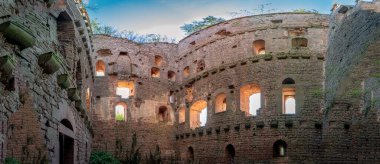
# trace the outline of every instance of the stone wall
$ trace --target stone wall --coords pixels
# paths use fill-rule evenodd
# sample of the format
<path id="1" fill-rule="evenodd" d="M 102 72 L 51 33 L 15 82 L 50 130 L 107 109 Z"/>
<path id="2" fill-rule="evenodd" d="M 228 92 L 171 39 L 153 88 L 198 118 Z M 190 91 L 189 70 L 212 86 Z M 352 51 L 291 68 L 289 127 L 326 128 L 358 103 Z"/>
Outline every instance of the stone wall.
<path id="1" fill-rule="evenodd" d="M 315 155 L 320 152 L 319 145 L 322 133 L 320 127 L 322 115 L 321 111 L 323 99 L 322 91 L 324 54 L 326 50 L 327 27 L 328 21 L 326 16 L 313 14 L 300 14 L 287 13 L 248 17 L 229 21 L 209 28 L 186 38 L 180 42 L 180 53 L 184 53 L 184 57 L 180 65 L 189 65 L 196 67 L 188 62 L 204 58 L 206 62 L 206 69 L 200 72 L 193 71 L 191 75 L 183 81 L 177 94 L 177 107 L 186 107 L 186 114 L 190 114 L 193 103 L 199 100 L 205 100 L 207 104 L 207 122 L 205 127 L 197 128 L 193 130 L 189 128 L 192 118 L 186 117 L 185 124 L 179 124 L 176 135 L 178 151 L 182 160 L 192 160 L 202 163 L 228 163 L 231 159 L 226 149 L 227 145 L 233 145 L 235 153 L 234 161 L 238 163 L 267 162 L 316 162 Z M 254 84 L 260 87 L 262 100 L 261 107 L 257 115 L 253 116 L 242 111 L 241 88 L 248 84 Z M 282 84 L 286 78 L 291 78 L 295 81 L 296 99 L 296 114 L 283 114 L 282 99 L 282 89 L 289 86 Z M 227 111 L 215 114 L 215 96 L 219 93 L 227 93 Z M 276 141 L 286 141 L 287 147 L 287 158 L 274 158 L 273 147 Z M 265 55 L 256 55 L 251 44 L 260 39 L 265 40 Z M 307 47 L 300 48 L 292 47 L 292 38 L 304 38 L 308 39 Z M 196 37 L 200 47 L 192 48 L 183 48 Z M 188 153 L 190 146 L 194 152 L 194 159 L 189 159 Z M 218 30 L 228 30 L 228 35 L 218 35 Z M 191 88 L 191 95 L 187 92 L 186 88 Z M 292 21 L 301 22 L 296 24 Z"/>
<path id="2" fill-rule="evenodd" d="M 138 44 L 124 39 L 98 35 L 92 38 L 87 14 L 80 1 L 66 0 L 48 1 L 4 0 L 0 7 L 0 164 L 7 157 L 15 158 L 24 163 L 87 163 L 92 149 L 109 151 L 120 159 L 127 159 L 135 143 L 144 161 L 159 146 L 164 163 L 171 161 L 209 163 L 311 163 L 329 162 L 358 163 L 379 163 L 379 136 L 378 114 L 380 107 L 379 73 L 380 68 L 379 41 L 379 1 L 361 2 L 355 6 L 337 6 L 329 18 L 325 15 L 306 13 L 278 13 L 238 18 L 215 25 L 186 37 L 177 44 L 161 43 Z M 260 92 L 260 98 L 253 103 L 260 104 L 256 114 L 249 111 L 249 95 Z M 295 101 L 295 113 L 290 114 L 286 112 L 285 96 L 293 97 Z M 200 113 L 206 107 L 206 125 L 201 125 Z M 123 89 L 129 91 L 126 96 L 119 93 Z M 135 134 L 136 142 L 132 141 Z"/>
<path id="3" fill-rule="evenodd" d="M 189 160 L 188 148 L 192 146 L 194 153 L 194 160 L 202 163 L 225 162 L 226 158 L 225 149 L 230 143 L 236 151 L 235 161 L 241 163 L 279 161 L 308 161 L 317 153 L 321 152 L 319 145 L 321 140 L 322 132 L 321 126 L 323 102 L 323 66 L 327 45 L 328 19 L 327 15 L 283 13 L 240 18 L 210 27 L 186 38 L 177 45 L 164 43 L 148 44 L 138 44 L 122 39 L 99 35 L 95 37 L 94 43 L 95 51 L 93 58 L 94 63 L 104 63 L 105 75 L 95 77 L 95 126 L 94 150 L 108 150 L 116 155 L 125 154 L 131 144 L 131 135 L 136 133 L 143 155 L 154 151 L 154 146 L 159 145 L 165 159 L 176 158 L 182 161 Z M 249 84 L 258 85 L 261 95 L 261 108 L 255 117 L 241 110 L 240 89 Z M 207 122 L 205 126 L 195 129 L 189 125 L 192 118 L 190 109 L 199 99 L 207 103 Z M 288 115 L 283 113 L 282 91 L 289 86 L 295 88 L 296 106 L 296 114 Z M 120 81 L 134 82 L 134 87 L 130 97 L 126 99 L 115 94 Z M 273 146 L 276 141 L 285 141 L 288 147 L 288 158 L 273 158 Z M 222 93 L 226 94 L 226 112 L 215 113 L 216 96 Z M 126 103 L 126 120 L 116 121 L 115 113 L 117 104 L 121 102 Z M 170 121 L 162 122 L 159 118 L 159 109 L 163 105 L 170 110 Z M 265 40 L 265 54 L 258 55 L 253 48 L 255 40 Z M 307 46 L 293 46 L 292 41 L 296 38 L 307 39 Z M 185 109 L 184 123 L 179 123 L 179 109 Z M 160 68 L 160 76 L 156 77 L 152 75 L 152 67 Z M 283 79 L 292 78 L 296 84 L 283 84 Z M 183 70 L 188 65 L 190 69 L 188 78 L 183 76 Z M 157 55 L 161 56 L 163 62 L 158 67 L 155 61 Z M 169 69 L 177 74 L 175 79 L 168 78 Z M 171 94 L 174 101 L 170 101 Z"/>
<path id="4" fill-rule="evenodd" d="M 132 137 L 135 133 L 137 137 L 137 144 L 144 160 L 148 156 L 155 151 L 156 145 L 160 147 L 164 159 L 174 158 L 174 150 L 173 143 L 175 139 L 173 125 L 175 121 L 175 112 L 173 107 L 169 100 L 170 91 L 176 84 L 176 76 L 173 78 L 168 78 L 168 72 L 171 71 L 177 73 L 174 61 L 177 51 L 177 45 L 173 44 L 165 43 L 139 44 L 131 42 L 125 39 L 114 38 L 102 35 L 97 35 L 94 40 L 95 52 L 93 56 L 93 61 L 98 69 L 101 63 L 105 63 L 105 68 L 102 67 L 105 72 L 105 76 L 96 76 L 94 89 L 95 105 L 94 115 L 95 119 L 94 126 L 95 133 L 93 150 L 106 150 L 111 152 L 119 158 L 124 160 L 126 154 L 131 152 Z M 131 93 L 129 97 L 122 97 L 116 93 L 120 82 L 126 82 L 132 85 L 130 89 Z M 124 104 L 124 119 L 116 121 L 116 106 L 121 103 Z M 165 120 L 159 115 L 161 106 L 166 109 Z M 152 76 L 152 67 L 159 71 L 159 76 Z"/>
<path id="5" fill-rule="evenodd" d="M 93 79 L 92 66 L 89 56 L 92 49 L 88 17 L 80 1 L 67 0 L 47 1 L 39 0 L 35 1 L 23 0 L 6 0 L 0 2 L 0 56 L 1 60 L 0 71 L 0 109 L 1 127 L 0 144 L 1 148 L 0 163 L 4 162 L 5 157 L 15 158 L 23 163 L 60 163 L 60 153 L 66 156 L 66 163 L 87 163 L 91 152 L 92 137 L 91 132 L 90 113 L 92 109 L 91 104 L 86 105 L 85 100 L 91 101 Z M 60 135 L 66 135 L 73 139 L 70 155 L 60 150 Z M 68 94 L 69 91 L 76 91 L 79 97 Z M 64 75 L 69 79 L 61 79 L 59 75 Z"/>
<path id="6" fill-rule="evenodd" d="M 378 158 L 379 146 L 375 143 L 379 143 L 379 131 L 378 114 L 380 107 L 379 101 L 380 99 L 379 91 L 380 85 L 379 73 L 380 69 L 379 41 L 380 27 L 380 17 L 379 13 L 380 5 L 380 1 L 366 2 L 361 1 L 355 6 L 340 6 L 336 8 L 331 16 L 331 24 L 329 32 L 329 45 L 325 69 L 326 74 L 325 87 L 325 112 L 322 146 L 324 150 L 322 160 L 337 161 L 347 163 L 378 163 L 380 159 Z"/>

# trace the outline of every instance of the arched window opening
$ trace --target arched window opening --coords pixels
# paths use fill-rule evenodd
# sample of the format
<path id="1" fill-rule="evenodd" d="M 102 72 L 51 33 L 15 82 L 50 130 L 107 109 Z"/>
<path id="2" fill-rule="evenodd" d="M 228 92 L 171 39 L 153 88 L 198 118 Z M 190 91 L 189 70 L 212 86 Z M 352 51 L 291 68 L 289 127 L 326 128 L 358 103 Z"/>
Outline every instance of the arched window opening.
<path id="1" fill-rule="evenodd" d="M 60 163 L 74 163 L 74 139 L 71 137 L 65 134 L 60 132 L 59 135 L 59 154 Z M 69 120 L 65 119 L 63 119 L 62 121 L 61 119 L 61 124 L 65 126 L 67 128 L 71 130 L 73 130 L 73 127 Z"/>
<path id="2" fill-rule="evenodd" d="M 57 47 L 59 52 L 62 56 L 66 60 L 68 68 L 70 68 L 70 71 L 74 72 L 76 67 L 75 64 L 76 64 L 73 59 L 74 59 L 77 54 L 75 42 L 73 38 L 75 38 L 75 26 L 73 20 L 68 13 L 69 12 L 63 11 L 65 12 L 61 12 L 56 20 L 57 26 L 56 24 L 57 30 L 57 39 L 58 43 Z"/>
<path id="3" fill-rule="evenodd" d="M 86 90 L 86 107 L 89 112 L 90 109 L 91 101 L 91 97 L 90 90 L 88 87 Z"/>
<path id="4" fill-rule="evenodd" d="M 259 86 L 254 84 L 249 84 L 240 88 L 240 109 L 245 112 L 246 112 L 247 115 L 251 115 L 256 116 L 257 114 L 257 109 L 258 111 L 261 107 L 261 90 Z"/>
<path id="5" fill-rule="evenodd" d="M 295 81 L 291 78 L 287 78 L 283 80 L 282 84 L 288 85 L 289 84 L 295 84 Z"/>
<path id="6" fill-rule="evenodd" d="M 98 60 L 96 63 L 96 76 L 105 76 L 106 65 L 105 64 L 102 60 Z"/>
<path id="7" fill-rule="evenodd" d="M 187 163 L 193 163 L 194 159 L 194 149 L 191 147 L 189 147 L 187 152 L 187 156 L 188 160 Z"/>
<path id="8" fill-rule="evenodd" d="M 117 95 L 121 96 L 121 98 L 125 98 L 126 99 L 130 97 L 128 96 L 133 96 L 134 94 L 134 82 L 132 81 L 120 81 L 117 83 L 116 94 Z"/>
<path id="9" fill-rule="evenodd" d="M 168 79 L 172 81 L 175 81 L 176 73 L 173 71 L 168 71 Z"/>
<path id="10" fill-rule="evenodd" d="M 215 101 L 215 113 L 223 112 L 226 111 L 227 107 L 227 98 L 225 93 L 221 93 L 217 95 Z"/>
<path id="11" fill-rule="evenodd" d="M 273 156 L 276 157 L 285 157 L 287 152 L 287 146 L 286 142 L 282 140 L 279 140 L 275 142 L 273 146 Z"/>
<path id="12" fill-rule="evenodd" d="M 178 121 L 181 125 L 181 123 L 185 123 L 185 117 L 186 113 L 185 108 L 181 108 L 180 110 L 179 108 L 178 117 L 179 117 Z"/>
<path id="13" fill-rule="evenodd" d="M 265 41 L 263 40 L 257 40 L 253 42 L 253 48 L 252 46 L 253 52 L 254 54 L 258 55 L 262 55 L 266 53 L 265 48 Z"/>
<path id="14" fill-rule="evenodd" d="M 230 145 L 227 145 L 225 149 L 225 153 L 226 163 L 234 163 L 235 153 L 235 149 L 233 145 L 229 144 Z"/>
<path id="15" fill-rule="evenodd" d="M 185 67 L 183 70 L 183 74 L 185 78 L 189 76 L 190 74 L 190 70 L 189 66 Z"/>
<path id="16" fill-rule="evenodd" d="M 205 126 L 207 121 L 207 102 L 203 100 L 199 100 L 192 105 L 190 109 L 190 128 L 194 129 L 195 128 L 203 126 Z"/>
<path id="17" fill-rule="evenodd" d="M 307 47 L 308 45 L 308 40 L 305 38 L 293 38 L 292 41 L 292 47 L 295 48 L 300 48 Z"/>
<path id="18" fill-rule="evenodd" d="M 157 55 L 155 57 L 155 65 L 157 66 L 161 66 L 162 64 L 162 62 L 163 58 L 161 56 Z"/>
<path id="19" fill-rule="evenodd" d="M 197 64 L 197 72 L 200 72 L 204 70 L 205 68 L 205 62 L 202 58 L 202 60 L 199 60 Z"/>
<path id="20" fill-rule="evenodd" d="M 174 97 L 174 93 L 175 92 L 171 91 L 169 93 L 169 103 L 174 103 L 175 99 Z"/>
<path id="21" fill-rule="evenodd" d="M 125 121 L 125 115 L 127 107 L 127 106 L 124 102 L 120 102 L 116 104 L 115 109 L 115 120 L 118 121 Z"/>
<path id="22" fill-rule="evenodd" d="M 73 131 L 73 127 L 70 121 L 66 119 L 62 119 L 64 120 L 61 120 L 61 124 L 65 126 L 67 128 Z"/>
<path id="23" fill-rule="evenodd" d="M 283 114 L 296 114 L 296 101 L 295 97 L 296 93 L 295 92 L 295 88 L 283 88 L 282 95 L 283 95 L 282 99 L 283 105 Z"/>
<path id="24" fill-rule="evenodd" d="M 160 76 L 160 69 L 155 67 L 154 67 L 152 68 L 151 69 L 151 77 L 159 78 Z"/>
<path id="25" fill-rule="evenodd" d="M 158 116 L 157 114 L 158 118 L 158 121 L 161 122 L 165 122 L 165 123 L 170 121 L 170 113 L 167 107 L 165 106 L 161 106 L 160 108 L 159 106 L 158 112 Z"/>
<path id="26" fill-rule="evenodd" d="M 58 40 L 61 41 L 73 41 L 73 38 L 75 38 L 74 23 L 71 18 L 67 12 L 61 12 L 57 19 L 57 32 Z"/>

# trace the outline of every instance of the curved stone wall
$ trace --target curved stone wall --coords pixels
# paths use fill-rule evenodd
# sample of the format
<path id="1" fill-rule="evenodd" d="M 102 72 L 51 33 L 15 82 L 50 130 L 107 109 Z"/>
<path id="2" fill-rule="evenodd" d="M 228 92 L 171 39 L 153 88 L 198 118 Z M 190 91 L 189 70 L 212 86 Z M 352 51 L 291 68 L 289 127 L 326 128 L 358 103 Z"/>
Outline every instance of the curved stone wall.
<path id="1" fill-rule="evenodd" d="M 4 162 L 5 157 L 15 158 L 23 163 L 57 163 L 61 162 L 84 163 L 88 162 L 91 151 L 92 136 L 91 117 L 90 113 L 92 109 L 91 96 L 93 80 L 92 67 L 90 56 L 92 49 L 89 21 L 87 14 L 80 1 L 69 0 L 47 1 L 40 0 L 34 1 L 7 1 L 0 1 L 0 56 L 1 60 L 0 73 L 1 80 L 0 87 L 0 116 L 1 120 L 0 151 L 0 163 Z M 63 136 L 72 141 L 63 144 Z M 69 145 L 64 153 L 63 145 Z"/>
<path id="2" fill-rule="evenodd" d="M 252 48 L 254 41 L 261 40 L 265 40 L 265 51 L 267 54 L 285 52 L 290 52 L 292 49 L 292 39 L 297 38 L 306 38 L 308 41 L 308 49 L 315 53 L 325 53 L 327 48 L 327 37 L 328 15 L 310 14 L 282 13 L 277 14 L 270 14 L 239 18 L 215 25 L 191 35 L 179 42 L 179 58 L 177 58 L 179 72 L 182 71 L 186 66 L 190 66 L 190 78 L 202 73 L 202 71 L 197 72 L 197 63 L 201 60 L 205 61 L 205 70 L 211 69 L 216 67 L 243 59 L 255 56 L 257 54 Z"/>
<path id="3" fill-rule="evenodd" d="M 319 141 L 323 102 L 323 66 L 327 43 L 328 20 L 326 15 L 308 14 L 282 13 L 239 18 L 207 28 L 180 41 L 178 45 L 165 43 L 147 44 L 136 44 L 123 39 L 112 38 L 107 36 L 96 36 L 94 44 L 95 50 L 93 57 L 93 63 L 103 62 L 105 66 L 105 76 L 95 77 L 96 101 L 96 116 L 95 130 L 101 132 L 95 136 L 96 149 L 108 149 L 118 154 L 123 151 L 118 149 L 114 142 L 119 140 L 123 141 L 123 149 L 131 143 L 131 137 L 117 131 L 126 131 L 137 134 L 138 138 L 149 145 L 141 144 L 144 155 L 150 152 L 156 144 L 165 152 L 164 159 L 175 157 L 182 161 L 187 160 L 187 150 L 190 145 L 195 152 L 194 160 L 204 163 L 225 161 L 223 148 L 217 145 L 231 144 L 238 155 L 254 146 L 258 149 L 234 159 L 239 162 L 268 161 L 276 160 L 285 161 L 309 159 L 312 155 L 308 148 L 317 149 Z M 261 95 L 261 108 L 256 116 L 252 117 L 241 103 L 248 101 L 240 99 L 245 85 L 255 86 Z M 292 88 L 296 103 L 295 114 L 283 114 L 283 91 L 287 88 Z M 289 155 L 291 159 L 273 159 L 273 144 L 278 140 L 284 140 L 289 146 Z M 116 94 L 117 82 L 125 80 L 134 84 L 134 93 L 127 99 L 121 98 Z M 196 112 L 191 109 L 207 107 L 207 124 L 197 129 L 192 119 L 199 119 Z M 116 121 L 115 107 L 118 102 L 125 102 L 127 117 L 123 122 Z M 215 113 L 216 97 L 221 94 L 225 95 L 225 112 Z M 160 113 L 161 105 L 169 109 L 170 121 L 162 123 Z M 264 44 L 260 41 L 260 48 L 265 49 L 265 53 L 260 54 L 253 47 L 256 40 L 265 40 Z M 295 84 L 283 84 L 283 80 L 291 78 Z M 168 78 L 169 69 L 175 73 L 175 79 Z M 183 69 L 188 66 L 189 74 L 185 79 Z M 299 43 L 293 44 L 295 38 L 306 40 Z M 241 138 L 250 139 L 255 142 L 248 143 Z M 162 60 L 157 64 L 157 56 Z M 214 140 L 222 136 L 224 140 Z M 138 128 L 133 128 L 137 125 L 145 125 Z M 116 71 L 121 67 L 124 72 Z M 120 55 L 129 57 L 120 59 Z M 305 136 L 296 136 L 303 132 Z M 315 136 L 313 140 L 306 136 Z M 156 76 L 158 70 L 160 75 Z"/>

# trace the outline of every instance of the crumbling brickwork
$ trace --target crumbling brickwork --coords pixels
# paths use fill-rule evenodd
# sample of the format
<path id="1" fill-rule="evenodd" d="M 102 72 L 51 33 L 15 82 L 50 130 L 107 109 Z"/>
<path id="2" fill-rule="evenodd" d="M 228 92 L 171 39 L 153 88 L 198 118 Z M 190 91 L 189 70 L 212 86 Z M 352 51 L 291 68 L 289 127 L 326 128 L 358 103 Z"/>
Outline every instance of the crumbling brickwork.
<path id="1" fill-rule="evenodd" d="M 131 145 L 131 135 L 136 132 L 144 155 L 154 150 L 154 145 L 159 145 L 165 153 L 162 157 L 169 161 L 174 156 L 176 161 L 202 163 L 270 163 L 371 162 L 378 162 L 376 145 L 378 133 L 377 111 L 379 95 L 377 74 L 379 69 L 377 45 L 379 17 L 377 12 L 378 2 L 361 2 L 356 6 L 340 6 L 334 10 L 331 16 L 307 13 L 286 13 L 261 15 L 234 19 L 210 27 L 195 33 L 180 41 L 178 45 L 161 43 L 151 44 L 139 44 L 106 36 L 95 36 L 93 63 L 105 63 L 105 76 L 95 77 L 95 88 L 102 91 L 97 93 L 95 113 L 95 130 L 94 149 L 105 150 L 118 154 L 122 152 L 119 145 L 121 140 L 123 149 Z M 117 81 L 133 81 L 134 86 L 130 97 L 124 98 L 117 95 Z M 119 101 L 126 103 L 126 120 L 116 121 L 115 107 Z M 255 102 L 261 104 L 257 112 L 251 113 L 249 95 L 260 93 L 260 99 Z M 295 112 L 288 112 L 286 103 L 287 95 L 295 99 Z M 167 107 L 172 120 L 168 122 L 162 121 L 161 106 Z M 125 74 L 112 70 L 121 62 L 130 66 Z M 117 60 L 122 53 L 128 54 L 128 60 Z M 200 116 L 204 108 L 208 116 Z M 372 91 L 368 92 L 359 92 L 363 89 Z M 168 74 L 173 71 L 176 77 Z"/>
<path id="2" fill-rule="evenodd" d="M 325 69 L 325 95 L 324 122 L 322 146 L 324 150 L 322 159 L 330 161 L 340 161 L 346 163 L 379 163 L 378 155 L 380 151 L 379 142 L 379 132 L 378 113 L 380 108 L 379 103 L 380 97 L 379 93 L 380 83 L 380 66 L 379 43 L 380 1 L 374 1 L 372 2 L 360 2 L 355 6 L 341 6 L 336 9 L 331 16 L 331 20 L 329 34 L 329 45 Z"/>
<path id="3" fill-rule="evenodd" d="M 163 153 L 162 157 L 168 159 L 175 157 L 182 161 L 188 160 L 188 148 L 192 147 L 194 151 L 194 160 L 203 163 L 221 163 L 227 160 L 224 148 L 230 143 L 235 150 L 234 160 L 239 163 L 247 163 L 255 161 L 273 161 L 273 144 L 280 139 L 289 145 L 288 156 L 293 158 L 280 158 L 275 160 L 287 162 L 292 160 L 296 161 L 309 160 L 319 151 L 322 130 L 314 126 L 321 124 L 323 99 L 322 94 L 324 54 L 327 48 L 328 19 L 327 15 L 284 13 L 240 18 L 216 25 L 191 35 L 180 41 L 179 45 L 162 43 L 137 45 L 126 40 L 97 35 L 94 42 L 95 52 L 92 63 L 105 63 L 105 75 L 95 78 L 95 90 L 100 90 L 95 95 L 95 131 L 94 150 L 108 150 L 116 155 L 122 152 L 117 145 L 121 140 L 124 148 L 131 144 L 131 135 L 136 132 L 144 155 L 154 150 L 155 144 L 159 145 Z M 257 85 L 262 95 L 262 106 L 257 115 L 253 117 L 249 114 L 240 110 L 240 89 L 247 84 Z M 282 89 L 287 86 L 295 87 L 297 100 L 296 115 L 286 115 L 282 114 Z M 190 110 L 195 103 L 208 108 L 206 126 L 194 129 L 198 125 L 193 121 L 199 116 Z M 117 84 L 121 81 L 133 81 L 133 95 L 125 99 L 117 95 Z M 222 93 L 226 95 L 226 111 L 218 113 L 214 112 L 216 96 Z M 126 102 L 126 120 L 116 121 L 115 107 L 120 102 Z M 170 122 L 162 122 L 159 110 L 162 105 L 169 109 Z M 308 47 L 292 46 L 292 39 L 303 38 L 307 40 Z M 265 54 L 259 55 L 254 50 L 253 43 L 257 40 L 262 40 L 261 50 L 265 49 Z M 120 62 L 131 67 L 127 67 L 126 75 L 118 70 Z M 184 123 L 178 123 L 180 109 L 185 109 Z M 292 78 L 296 84 L 283 84 L 283 79 Z M 175 78 L 169 77 L 168 71 L 175 72 Z M 128 58 L 122 60 L 118 59 L 127 54 Z M 186 77 L 184 68 L 189 68 Z M 157 63 L 157 55 L 162 60 Z M 204 103 L 197 103 L 201 99 Z M 310 136 L 315 136 L 311 141 Z M 156 76 L 158 70 L 160 75 Z"/>
<path id="4" fill-rule="evenodd" d="M 60 0 L 52 1 L 4 0 L 0 5 L 0 164 L 7 157 L 16 159 L 24 163 L 88 163 L 92 149 L 110 152 L 121 160 L 126 160 L 138 150 L 144 163 L 152 153 L 166 163 L 174 162 L 181 163 L 380 163 L 379 152 L 380 69 L 379 41 L 380 27 L 380 1 L 360 2 L 355 6 L 335 6 L 331 15 L 311 13 L 280 13 L 251 16 L 234 19 L 214 25 L 190 35 L 177 44 L 163 43 L 135 43 L 124 39 L 101 35 L 92 36 L 89 18 L 80 0 Z M 161 151 L 158 157 L 157 148 Z"/>
<path id="5" fill-rule="evenodd" d="M 81 1 L 67 0 L 48 1 L 40 0 L 33 1 L 25 0 L 5 0 L 0 2 L 0 108 L 1 128 L 0 143 L 0 163 L 3 163 L 5 158 L 14 158 L 23 163 L 87 163 L 90 155 L 92 142 L 90 117 L 91 105 L 86 107 L 84 99 L 92 99 L 86 95 L 87 88 L 91 89 L 93 82 L 93 74 L 91 61 L 89 56 L 92 49 L 89 22 L 88 16 L 82 6 Z M 93 90 L 89 90 L 90 95 Z"/>

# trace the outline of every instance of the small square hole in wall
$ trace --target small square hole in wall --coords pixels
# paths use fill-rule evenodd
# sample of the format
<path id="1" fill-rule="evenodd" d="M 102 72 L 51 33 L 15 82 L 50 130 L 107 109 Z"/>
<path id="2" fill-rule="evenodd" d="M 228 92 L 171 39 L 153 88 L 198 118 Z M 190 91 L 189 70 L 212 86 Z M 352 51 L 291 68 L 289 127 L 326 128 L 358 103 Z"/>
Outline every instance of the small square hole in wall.
<path id="1" fill-rule="evenodd" d="M 121 51 L 119 55 L 128 55 L 128 52 L 122 51 Z"/>

